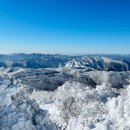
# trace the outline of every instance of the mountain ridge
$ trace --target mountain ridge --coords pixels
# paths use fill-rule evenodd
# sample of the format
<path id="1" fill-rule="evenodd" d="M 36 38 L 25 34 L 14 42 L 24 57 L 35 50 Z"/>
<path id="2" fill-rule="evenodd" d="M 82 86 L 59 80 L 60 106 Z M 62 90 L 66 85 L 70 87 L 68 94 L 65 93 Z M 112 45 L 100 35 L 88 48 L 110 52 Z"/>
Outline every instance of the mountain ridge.
<path id="1" fill-rule="evenodd" d="M 4 68 L 13 67 L 32 68 L 56 68 L 60 66 L 61 67 L 68 67 L 72 68 L 73 67 L 79 69 L 97 70 L 116 71 L 126 71 L 130 70 L 130 56 L 128 55 L 95 55 L 77 56 L 73 56 L 57 54 L 46 54 L 34 53 L 30 54 L 18 53 L 14 53 L 16 54 L 11 54 L 7 55 L 3 54 L 0 54 L 0 67 L 6 67 Z"/>

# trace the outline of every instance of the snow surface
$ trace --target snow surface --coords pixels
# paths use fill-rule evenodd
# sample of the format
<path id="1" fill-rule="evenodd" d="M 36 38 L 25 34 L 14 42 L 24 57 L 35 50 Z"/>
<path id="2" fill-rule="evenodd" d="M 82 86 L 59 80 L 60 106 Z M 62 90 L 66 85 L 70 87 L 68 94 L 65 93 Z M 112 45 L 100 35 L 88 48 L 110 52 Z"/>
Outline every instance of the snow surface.
<path id="1" fill-rule="evenodd" d="M 28 91 L 28 86 L 23 85 L 20 81 L 15 79 L 12 75 L 8 75 L 3 69 L 0 74 L 0 130 L 130 130 L 130 85 L 126 86 L 121 89 L 112 88 L 111 85 L 105 82 L 101 85 L 97 85 L 96 88 L 92 88 L 81 83 L 68 81 L 63 85 L 58 87 L 55 91 L 40 91 L 34 89 L 32 93 Z M 103 76 L 107 81 L 107 76 L 104 71 Z"/>
<path id="2" fill-rule="evenodd" d="M 50 119 L 63 129 L 68 130 L 121 130 L 130 130 L 130 86 L 128 86 L 125 90 L 119 91 L 115 89 L 111 88 L 112 87 L 108 84 L 104 84 L 99 86 L 98 85 L 96 89 L 90 88 L 81 84 L 73 82 L 66 82 L 63 86 L 59 87 L 56 91 L 52 92 L 45 92 L 33 91 L 33 93 L 29 96 L 38 102 L 40 106 L 40 108 L 44 110 L 48 110 L 48 111 L 50 115 Z M 50 98 L 50 102 L 48 102 L 49 100 Z"/>
<path id="3" fill-rule="evenodd" d="M 41 110 L 35 101 L 30 100 L 30 99 L 28 96 L 27 90 L 26 86 L 25 86 L 21 84 L 13 78 L 3 75 L 3 77 L 1 72 L 0 81 L 0 130 L 58 130 L 58 129 L 48 118 L 48 113 L 45 111 Z"/>
<path id="4" fill-rule="evenodd" d="M 65 65 L 66 68 L 85 68 L 84 64 L 80 61 L 76 61 L 75 59 L 72 60 L 67 62 Z"/>

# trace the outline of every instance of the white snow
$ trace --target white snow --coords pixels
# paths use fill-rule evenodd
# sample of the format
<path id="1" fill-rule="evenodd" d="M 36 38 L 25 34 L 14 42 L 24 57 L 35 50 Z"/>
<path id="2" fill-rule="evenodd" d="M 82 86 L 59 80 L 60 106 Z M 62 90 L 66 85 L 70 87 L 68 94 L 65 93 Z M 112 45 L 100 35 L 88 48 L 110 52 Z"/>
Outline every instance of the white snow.
<path id="1" fill-rule="evenodd" d="M 65 65 L 66 68 L 85 68 L 85 67 L 81 61 L 77 61 L 74 59 L 72 60 L 67 62 Z"/>
<path id="2" fill-rule="evenodd" d="M 83 85 L 83 84 L 72 82 L 66 82 L 63 86 L 59 87 L 56 91 L 52 92 L 45 92 L 40 95 L 39 91 L 35 91 L 29 96 L 34 97 L 34 95 L 39 95 L 40 99 L 36 99 L 37 101 L 40 100 L 39 104 L 42 109 L 48 111 L 50 115 L 50 119 L 61 127 L 66 130 L 129 130 L 130 128 L 130 87 L 129 85 L 126 89 L 126 93 L 120 93 L 120 95 L 116 96 L 118 92 L 118 90 L 114 89 L 108 84 L 99 85 L 96 89 L 91 88 Z M 47 94 L 49 99 L 50 96 L 52 101 L 53 102 L 47 103 L 46 103 L 45 99 L 47 99 Z"/>
<path id="3" fill-rule="evenodd" d="M 40 109 L 34 101 L 30 100 L 29 96 L 28 98 L 27 90 L 26 86 L 25 86 L 21 84 L 20 83 L 16 84 L 17 82 L 15 79 L 10 77 L 6 75 L 7 76 L 0 76 L 0 130 L 57 130 L 57 128 L 55 124 L 54 126 L 48 118 L 48 114 L 44 111 Z M 35 121 L 32 121 L 33 120 Z"/>
<path id="4" fill-rule="evenodd" d="M 12 75 L 8 75 L 3 69 L 0 69 L 4 72 L 0 73 L 0 129 L 3 130 L 64 130 L 122 130 L 130 130 L 130 84 L 123 89 L 116 89 L 112 88 L 110 84 L 107 83 L 107 74 L 104 72 L 102 72 L 103 76 L 99 78 L 103 79 L 104 77 L 104 81 L 102 85 L 97 85 L 96 88 L 92 88 L 81 83 L 68 81 L 64 84 L 54 91 L 39 91 L 34 89 L 32 93 L 28 93 L 28 88 L 16 80 Z"/>

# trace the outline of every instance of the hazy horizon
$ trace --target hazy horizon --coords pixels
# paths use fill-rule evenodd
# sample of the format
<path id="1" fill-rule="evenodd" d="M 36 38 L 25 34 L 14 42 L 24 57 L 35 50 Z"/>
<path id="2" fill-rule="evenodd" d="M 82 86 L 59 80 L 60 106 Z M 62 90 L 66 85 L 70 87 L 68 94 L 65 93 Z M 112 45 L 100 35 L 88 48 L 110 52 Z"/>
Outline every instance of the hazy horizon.
<path id="1" fill-rule="evenodd" d="M 71 56 L 83 56 L 87 55 L 85 56 L 90 55 L 100 55 L 98 56 L 103 55 L 130 55 L 130 53 L 79 53 L 81 54 L 73 53 L 44 53 L 40 52 L 42 53 L 37 52 L 33 52 L 29 53 L 25 52 L 15 52 L 17 53 L 13 52 L 15 53 L 0 53 L 0 55 L 11 55 L 24 54 L 28 55 L 29 54 L 37 54 L 50 55 L 64 55 L 68 56 L 66 55 Z"/>

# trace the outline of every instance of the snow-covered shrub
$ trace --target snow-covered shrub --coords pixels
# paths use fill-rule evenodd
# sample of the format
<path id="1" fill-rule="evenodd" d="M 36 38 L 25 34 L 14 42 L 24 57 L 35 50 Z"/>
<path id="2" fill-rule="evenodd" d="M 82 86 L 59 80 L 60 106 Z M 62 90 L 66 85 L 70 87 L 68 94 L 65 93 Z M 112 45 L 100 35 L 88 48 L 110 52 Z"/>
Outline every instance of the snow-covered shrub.
<path id="1" fill-rule="evenodd" d="M 39 106 L 35 101 L 30 99 L 28 95 L 28 91 L 27 87 L 21 84 L 14 79 L 3 76 L 5 77 L 1 77 L 0 82 L 1 86 L 0 84 L 0 130 L 42 130 L 40 129 L 45 130 L 51 129 L 52 130 L 57 130 L 57 126 L 51 122 L 50 118 L 49 120 L 49 115 L 47 111 L 39 108 Z"/>
<path id="2" fill-rule="evenodd" d="M 60 129 L 71 130 L 100 130 L 98 129 L 105 130 L 128 130 L 130 129 L 130 125 L 129 119 L 130 121 L 130 115 L 129 111 L 130 107 L 130 95 L 129 90 L 130 87 L 126 88 L 127 93 L 125 93 L 125 89 L 120 90 L 112 88 L 110 84 L 106 84 L 98 85 L 95 90 L 95 88 L 88 87 L 83 84 L 76 82 L 66 82 L 66 83 L 53 92 L 43 92 L 41 96 L 39 94 L 39 97 L 43 97 L 40 99 L 40 104 L 41 108 L 48 111 L 50 115 L 49 118 L 50 118 L 52 122 L 56 123 L 59 127 Z M 44 98 L 45 95 L 45 99 L 49 99 L 50 96 L 52 101 L 46 104 Z M 38 93 L 38 91 L 34 93 Z"/>

